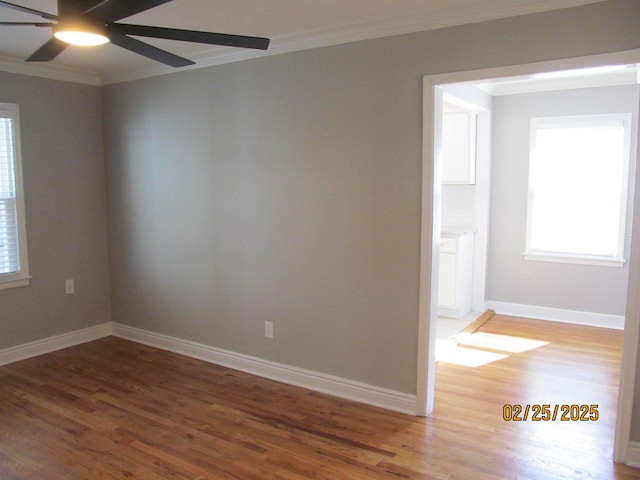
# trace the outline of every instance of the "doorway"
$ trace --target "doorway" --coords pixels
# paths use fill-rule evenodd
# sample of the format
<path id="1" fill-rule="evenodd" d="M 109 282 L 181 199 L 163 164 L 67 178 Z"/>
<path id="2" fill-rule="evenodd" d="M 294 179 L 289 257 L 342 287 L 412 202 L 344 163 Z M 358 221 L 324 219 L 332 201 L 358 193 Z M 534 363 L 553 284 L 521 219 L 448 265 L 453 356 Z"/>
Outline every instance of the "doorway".
<path id="1" fill-rule="evenodd" d="M 433 121 L 442 115 L 443 86 L 447 84 L 539 74 L 545 72 L 594 67 L 606 65 L 637 63 L 640 57 L 637 52 L 623 52 L 619 53 L 526 65 L 424 77 L 424 144 L 421 287 L 419 329 L 418 376 L 416 414 L 427 415 L 433 408 L 435 381 L 435 345 L 437 317 L 437 292 L 442 221 L 442 172 L 440 139 L 442 135 L 440 122 Z M 626 461 L 629 440 L 638 338 L 638 313 L 640 309 L 636 298 L 628 298 L 626 307 L 623 355 L 617 420 L 614 458 L 618 461 Z M 640 263 L 637 248 L 633 244 L 631 248 L 629 286 L 635 286 L 640 280 Z M 638 238 L 638 230 L 640 223 L 640 209 L 636 203 L 633 215 L 634 238 Z M 636 186 L 638 183 L 638 175 L 636 171 Z"/>

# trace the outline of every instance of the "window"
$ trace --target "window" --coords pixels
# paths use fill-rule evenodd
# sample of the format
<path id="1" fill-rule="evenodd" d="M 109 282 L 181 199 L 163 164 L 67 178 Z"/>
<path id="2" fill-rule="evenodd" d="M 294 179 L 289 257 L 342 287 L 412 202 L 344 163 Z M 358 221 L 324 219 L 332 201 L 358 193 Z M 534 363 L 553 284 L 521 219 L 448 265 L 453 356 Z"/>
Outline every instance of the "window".
<path id="1" fill-rule="evenodd" d="M 531 144 L 527 230 L 525 257 L 529 260 L 538 260 L 614 266 L 623 266 L 624 258 L 631 114 L 610 114 L 584 116 L 533 118 L 531 124 Z"/>
<path id="2" fill-rule="evenodd" d="M 19 113 L 17 105 L 0 103 L 0 289 L 29 285 L 29 278 L 26 243 L 26 235 L 22 181 L 19 128 Z"/>

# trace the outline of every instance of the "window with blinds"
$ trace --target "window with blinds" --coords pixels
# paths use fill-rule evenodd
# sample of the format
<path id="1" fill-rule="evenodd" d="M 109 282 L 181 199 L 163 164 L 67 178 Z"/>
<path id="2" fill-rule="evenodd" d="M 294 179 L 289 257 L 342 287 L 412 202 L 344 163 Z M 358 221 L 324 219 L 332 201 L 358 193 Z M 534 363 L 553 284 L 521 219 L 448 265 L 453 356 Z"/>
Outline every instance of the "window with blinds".
<path id="1" fill-rule="evenodd" d="M 17 105 L 0 103 L 0 289 L 4 288 L 27 285 L 29 281 L 26 246 L 26 234 L 22 188 L 20 148 L 19 137 L 19 117 Z"/>

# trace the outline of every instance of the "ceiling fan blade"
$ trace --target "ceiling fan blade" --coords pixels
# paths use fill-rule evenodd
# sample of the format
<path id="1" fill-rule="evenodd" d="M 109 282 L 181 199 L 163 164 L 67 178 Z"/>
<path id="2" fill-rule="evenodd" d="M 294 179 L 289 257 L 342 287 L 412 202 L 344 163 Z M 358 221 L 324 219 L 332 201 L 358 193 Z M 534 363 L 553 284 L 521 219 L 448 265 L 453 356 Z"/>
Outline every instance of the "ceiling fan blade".
<path id="1" fill-rule="evenodd" d="M 55 25 L 54 23 L 36 22 L 0 22 L 0 26 L 26 26 L 47 27 L 51 27 Z"/>
<path id="2" fill-rule="evenodd" d="M 110 28 L 115 32 L 124 34 L 165 39 L 208 44 L 248 48 L 266 50 L 271 42 L 268 38 L 226 34 L 158 27 L 126 24 L 119 24 L 112 24 Z"/>
<path id="3" fill-rule="evenodd" d="M 59 17 L 67 18 L 80 16 L 84 14 L 88 11 L 96 7 L 105 2 L 105 0 L 57 0 L 58 12 Z"/>
<path id="4" fill-rule="evenodd" d="M 173 67 L 181 67 L 196 64 L 194 62 L 161 49 L 123 34 L 115 33 L 110 34 L 110 41 L 114 44 L 138 54 Z"/>
<path id="5" fill-rule="evenodd" d="M 57 16 L 44 12 L 30 8 L 19 5 L 14 4 L 6 1 L 0 0 L 0 5 L 5 7 L 23 12 L 32 14 L 40 16 L 40 17 L 52 20 L 57 20 Z"/>
<path id="6" fill-rule="evenodd" d="M 110 23 L 133 15 L 172 1 L 173 0 L 138 0 L 134 1 L 130 0 L 104 0 L 93 7 L 87 10 L 85 15 L 105 23 Z"/>
<path id="7" fill-rule="evenodd" d="M 45 43 L 29 57 L 25 60 L 28 62 L 51 61 L 61 53 L 69 45 L 62 41 L 61 41 L 54 37 L 53 36 L 50 40 Z"/>

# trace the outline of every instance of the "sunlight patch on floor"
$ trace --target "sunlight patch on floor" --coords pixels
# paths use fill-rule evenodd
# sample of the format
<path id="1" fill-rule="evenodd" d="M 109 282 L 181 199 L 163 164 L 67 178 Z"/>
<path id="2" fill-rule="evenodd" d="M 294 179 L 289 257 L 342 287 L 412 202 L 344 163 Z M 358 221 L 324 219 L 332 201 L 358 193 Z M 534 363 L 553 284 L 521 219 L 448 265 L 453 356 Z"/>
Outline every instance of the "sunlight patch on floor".
<path id="1" fill-rule="evenodd" d="M 506 358 L 511 354 L 523 353 L 549 344 L 549 342 L 505 335 L 479 332 L 475 333 L 460 333 L 446 339 L 436 339 L 436 361 L 474 368 Z"/>
<path id="2" fill-rule="evenodd" d="M 461 333 L 454 336 L 458 344 L 486 349 L 512 353 L 520 353 L 535 349 L 549 344 L 549 342 L 530 339 L 521 337 L 517 337 L 497 334 L 479 332 L 474 334 L 468 333 Z"/>
<path id="3" fill-rule="evenodd" d="M 508 357 L 508 355 L 494 352 L 489 352 L 470 348 L 460 347 L 455 340 L 447 339 L 446 340 L 436 339 L 436 360 L 441 362 L 475 368 Z"/>

